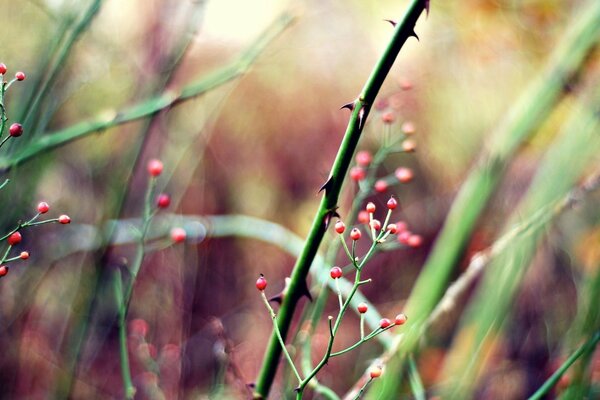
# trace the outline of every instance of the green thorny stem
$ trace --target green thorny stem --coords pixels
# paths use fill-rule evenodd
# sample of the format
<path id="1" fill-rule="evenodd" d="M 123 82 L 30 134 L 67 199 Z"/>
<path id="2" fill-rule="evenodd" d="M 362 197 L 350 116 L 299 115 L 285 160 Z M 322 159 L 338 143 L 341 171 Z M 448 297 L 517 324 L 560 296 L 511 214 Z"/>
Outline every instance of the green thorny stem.
<path id="1" fill-rule="evenodd" d="M 314 219 L 303 249 L 292 271 L 290 283 L 278 314 L 277 322 L 281 336 L 285 341 L 298 300 L 306 293 L 306 278 L 311 265 L 326 231 L 326 222 L 335 212 L 342 185 L 372 105 L 402 46 L 412 36 L 416 36 L 414 29 L 418 18 L 428 7 L 429 0 L 412 0 L 407 11 L 403 17 L 396 25 L 393 36 L 384 52 L 375 66 L 362 91 L 352 105 L 352 113 L 346 130 L 331 171 L 330 177 L 324 186 L 325 192 Z M 274 380 L 282 349 L 275 331 L 271 336 L 259 375 L 257 379 L 255 396 L 259 398 L 267 396 Z"/>
<path id="2" fill-rule="evenodd" d="M 126 325 L 126 319 L 136 278 L 142 264 L 145 252 L 145 242 L 147 233 L 153 217 L 155 213 L 152 209 L 152 195 L 156 186 L 156 177 L 151 177 L 150 182 L 145 197 L 141 231 L 139 234 L 139 240 L 136 247 L 135 257 L 129 269 L 129 272 L 131 277 L 124 293 L 122 286 L 122 277 L 119 273 L 115 278 L 114 290 L 119 309 L 118 314 L 119 346 L 121 371 L 126 399 L 133 399 L 135 392 L 131 376 L 128 353 Z"/>
<path id="3" fill-rule="evenodd" d="M 301 399 L 305 388 L 316 375 L 327 363 L 330 358 L 342 355 L 356 348 L 362 344 L 396 325 L 395 322 L 385 328 L 377 328 L 365 337 L 361 330 L 361 337 L 356 343 L 342 350 L 336 352 L 332 352 L 334 341 L 344 316 L 355 294 L 360 286 L 370 282 L 371 280 L 361 280 L 361 273 L 367 262 L 375 252 L 377 246 L 384 241 L 391 234 L 386 230 L 392 211 L 388 210 L 385 221 L 378 235 L 373 238 L 373 242 L 369 249 L 363 258 L 359 262 L 359 258 L 349 255 L 350 261 L 355 269 L 355 277 L 353 287 L 345 301 L 342 300 L 340 293 L 340 309 L 334 323 L 332 317 L 328 317 L 330 335 L 326 351 L 322 359 L 312 371 L 303 379 L 295 366 L 292 358 L 285 346 L 286 345 L 276 322 L 276 316 L 263 291 L 261 291 L 262 298 L 273 320 L 274 330 L 278 343 L 286 358 L 299 383 L 296 389 L 296 395 L 297 399 Z"/>

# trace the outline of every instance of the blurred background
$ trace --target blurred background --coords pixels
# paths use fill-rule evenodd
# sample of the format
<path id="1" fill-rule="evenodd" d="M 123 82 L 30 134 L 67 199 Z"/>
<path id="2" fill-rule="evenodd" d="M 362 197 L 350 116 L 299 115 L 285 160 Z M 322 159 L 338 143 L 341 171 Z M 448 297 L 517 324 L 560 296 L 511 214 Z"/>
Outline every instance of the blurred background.
<path id="1" fill-rule="evenodd" d="M 327 177 L 350 115 L 339 107 L 356 97 L 394 30 L 384 19 L 399 19 L 408 1 L 147 0 L 143 1 L 0 0 L 0 24 L 3 28 L 1 61 L 8 65 L 7 77 L 24 70 L 28 79 L 10 87 L 5 100 L 9 121 L 23 122 L 25 133 L 0 151 L 0 163 L 11 182 L 2 190 L 0 222 L 5 232 L 34 214 L 37 202 L 48 201 L 52 215 L 69 214 L 73 221 L 70 226 L 47 225 L 25 231 L 19 249 L 31 251 L 31 259 L 16 264 L 0 282 L 0 397 L 5 399 L 92 398 L 122 398 L 115 306 L 109 275 L 134 257 L 131 243 L 114 243 L 110 221 L 140 218 L 148 180 L 145 165 L 150 158 L 160 158 L 166 166 L 157 186 L 172 196 L 171 208 L 160 212 L 188 230 L 188 242 L 147 254 L 136 281 L 128 317 L 133 378 L 138 390 L 135 398 L 248 398 L 247 386 L 257 377 L 272 325 L 253 284 L 260 272 L 269 277 L 269 294 L 281 291 L 295 258 L 274 244 L 235 235 L 235 218 L 231 235 L 213 237 L 218 228 L 203 216 L 252 216 L 278 224 L 305 238 L 321 197 L 316 192 Z M 414 179 L 408 184 L 391 185 L 385 193 L 368 196 L 381 208 L 393 193 L 402 205 L 398 217 L 423 238 L 420 247 L 404 247 L 376 256 L 366 274 L 375 281 L 362 292 L 388 318 L 402 310 L 461 184 L 477 164 L 481 150 L 490 146 L 492 134 L 545 64 L 577 14 L 588 2 L 581 0 L 466 0 L 432 2 L 429 16 L 422 15 L 415 28 L 420 39 L 407 41 L 379 95 L 380 102 L 370 117 L 358 149 L 376 152 L 384 139 L 412 130 L 417 152 L 390 154 L 377 170 L 378 177 L 392 174 L 399 166 L 413 169 Z M 586 297 L 584 283 L 598 275 L 600 240 L 598 194 L 591 194 L 574 210 L 567 211 L 549 227 L 512 304 L 508 330 L 493 357 L 495 367 L 483 371 L 472 397 L 491 399 L 521 399 L 532 393 L 564 359 L 579 310 L 599 299 Z M 454 268 L 453 280 L 465 269 L 473 253 L 491 246 L 525 194 L 542 160 L 581 95 L 593 97 L 600 73 L 599 52 L 591 49 L 577 70 L 577 78 L 534 132 L 517 146 L 491 199 Z M 432 330 L 430 343 L 418 354 L 417 363 L 425 387 L 431 395 L 443 384 L 442 370 L 469 295 Z M 341 396 L 348 391 L 383 348 L 375 340 L 341 358 L 333 360 L 317 377 Z M 137 105 L 166 93 L 177 97 L 194 83 L 219 82 L 208 90 L 122 124 L 115 122 Z M 75 140 L 65 140 L 52 149 L 44 149 L 44 138 L 84 129 L 86 121 L 110 121 Z M 246 66 L 235 64 L 274 23 L 280 30 Z M 315 361 L 322 353 L 327 336 L 325 316 L 313 339 Z M 347 182 L 338 210 L 343 219 L 357 190 L 355 183 Z M 339 343 L 351 344 L 356 338 L 358 319 L 350 314 Z M 578 171 L 576 182 L 600 168 L 598 155 L 591 154 Z M 271 393 L 281 399 L 287 384 L 280 374 Z M 232 75 L 225 82 L 207 79 L 217 71 Z M 598 386 L 600 370 L 597 356 L 591 379 Z M 337 301 L 332 296 L 325 313 L 336 313 Z M 35 156 L 10 164 L 34 148 Z M 392 112 L 394 123 L 383 123 L 382 115 Z M 403 388 L 396 398 L 410 398 L 410 389 Z"/>

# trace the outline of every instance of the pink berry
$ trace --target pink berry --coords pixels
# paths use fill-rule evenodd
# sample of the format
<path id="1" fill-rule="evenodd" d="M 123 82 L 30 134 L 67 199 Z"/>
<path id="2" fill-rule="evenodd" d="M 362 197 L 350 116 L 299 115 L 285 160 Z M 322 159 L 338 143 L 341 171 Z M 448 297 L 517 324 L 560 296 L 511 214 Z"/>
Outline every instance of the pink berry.
<path id="1" fill-rule="evenodd" d="M 8 271 L 8 267 L 7 267 L 3 265 L 4 266 L 0 266 L 0 277 L 2 277 L 6 275 L 7 275 Z"/>
<path id="2" fill-rule="evenodd" d="M 23 260 L 27 260 L 29 257 L 30 256 L 28 252 L 26 251 L 22 251 L 24 252 L 21 252 L 19 257 Z"/>
<path id="3" fill-rule="evenodd" d="M 384 329 L 385 328 L 389 327 L 391 325 L 391 321 L 389 319 L 385 318 L 384 318 L 380 320 L 380 328 Z"/>
<path id="4" fill-rule="evenodd" d="M 171 200 L 169 195 L 164 193 L 161 193 L 158 197 L 156 203 L 157 201 L 157 206 L 160 208 L 165 208 L 169 207 Z"/>
<path id="5" fill-rule="evenodd" d="M 408 121 L 403 123 L 401 128 L 403 132 L 407 135 L 409 135 L 414 134 L 416 130 L 415 126 L 413 122 Z"/>
<path id="6" fill-rule="evenodd" d="M 186 231 L 182 228 L 178 227 L 174 227 L 176 228 L 171 229 L 170 234 L 171 240 L 175 243 L 181 243 L 185 241 L 187 236 Z"/>
<path id="7" fill-rule="evenodd" d="M 362 314 L 366 313 L 368 311 L 368 307 L 366 303 L 359 303 L 359 305 L 357 307 L 358 312 Z"/>
<path id="8" fill-rule="evenodd" d="M 260 291 L 264 291 L 264 290 L 267 286 L 267 281 L 262 275 L 257 279 L 256 284 L 256 288 Z"/>
<path id="9" fill-rule="evenodd" d="M 375 204 L 371 202 L 369 202 L 366 206 L 366 211 L 371 214 L 375 212 L 376 208 Z"/>
<path id="10" fill-rule="evenodd" d="M 413 180 L 414 175 L 412 170 L 408 168 L 404 167 L 401 167 L 396 169 L 395 174 L 396 178 L 402 183 L 407 183 Z"/>
<path id="11" fill-rule="evenodd" d="M 357 218 L 359 223 L 365 224 L 369 223 L 370 219 L 369 214 L 366 210 L 361 210 L 359 213 Z"/>
<path id="12" fill-rule="evenodd" d="M 387 208 L 390 210 L 392 210 L 396 208 L 398 204 L 397 200 L 393 197 L 391 197 L 387 202 Z"/>
<path id="13" fill-rule="evenodd" d="M 2 75 L 6 73 L 7 69 L 6 65 L 4 63 L 0 63 L 0 74 L 2 74 Z"/>
<path id="14" fill-rule="evenodd" d="M 21 124 L 17 123 L 13 123 L 9 128 L 9 132 L 10 136 L 14 137 L 18 137 L 22 135 L 23 131 L 23 128 Z"/>
<path id="15" fill-rule="evenodd" d="M 26 79 L 26 76 L 24 72 L 20 71 L 15 74 L 15 78 L 19 81 L 22 81 Z"/>
<path id="16" fill-rule="evenodd" d="M 402 325 L 407 322 L 407 317 L 405 314 L 401 313 L 395 317 L 395 324 L 398 325 Z"/>
<path id="17" fill-rule="evenodd" d="M 50 208 L 47 202 L 40 202 L 37 207 L 37 209 L 40 214 L 44 214 L 48 212 Z"/>
<path id="18" fill-rule="evenodd" d="M 353 228 L 350 234 L 351 239 L 355 241 L 359 240 L 361 237 L 361 233 L 359 229 L 357 228 Z"/>
<path id="19" fill-rule="evenodd" d="M 382 121 L 386 124 L 392 124 L 395 120 L 395 115 L 393 112 L 389 111 L 382 114 Z"/>
<path id="20" fill-rule="evenodd" d="M 372 161 L 372 156 L 370 152 L 365 150 L 361 151 L 359 151 L 356 155 L 356 161 L 359 166 L 363 167 L 367 167 Z"/>
<path id="21" fill-rule="evenodd" d="M 338 278 L 342 277 L 343 273 L 342 269 L 340 267 L 334 266 L 335 267 L 331 268 L 330 273 L 331 278 L 336 279 L 340 279 Z"/>
<path id="22" fill-rule="evenodd" d="M 360 167 L 352 167 L 350 170 L 350 176 L 352 180 L 357 182 L 362 180 L 366 178 L 366 173 L 364 169 Z"/>
<path id="23" fill-rule="evenodd" d="M 402 221 L 399 221 L 394 224 L 397 226 L 397 231 L 399 232 L 403 232 L 408 230 L 408 226 L 406 222 Z"/>
<path id="24" fill-rule="evenodd" d="M 406 230 L 402 231 L 398 234 L 398 242 L 399 242 L 406 245 L 407 243 L 408 245 L 408 240 L 410 237 L 412 233 L 410 231 Z"/>
<path id="25" fill-rule="evenodd" d="M 148 172 L 151 176 L 156 177 L 160 175 L 162 173 L 163 169 L 163 164 L 160 160 L 156 159 L 153 159 L 148 162 L 147 168 Z"/>
<path id="26" fill-rule="evenodd" d="M 70 224 L 71 220 L 69 216 L 67 215 L 62 215 L 58 217 L 58 222 L 61 224 Z"/>
<path id="27" fill-rule="evenodd" d="M 147 322 L 143 319 L 137 318 L 138 319 L 133 319 L 129 324 L 129 334 L 141 337 L 145 337 L 148 333 L 149 329 L 149 326 Z"/>
<path id="28" fill-rule="evenodd" d="M 386 230 L 390 232 L 390 234 L 396 234 L 398 231 L 397 225 L 392 223 L 387 225 Z"/>
<path id="29" fill-rule="evenodd" d="M 13 246 L 21 242 L 22 238 L 22 236 L 20 232 L 14 232 L 8 237 L 7 241 L 9 245 Z"/>
<path id="30" fill-rule="evenodd" d="M 371 222 L 370 220 L 370 227 L 377 231 L 381 229 L 381 222 L 379 220 L 375 219 L 374 218 Z"/>
<path id="31" fill-rule="evenodd" d="M 416 248 L 420 246 L 421 246 L 423 240 L 421 236 L 416 234 L 411 234 L 407 240 L 407 244 L 411 247 Z"/>
<path id="32" fill-rule="evenodd" d="M 344 233 L 345 229 L 345 224 L 341 221 L 337 221 L 334 228 L 337 233 L 340 234 Z"/>
<path id="33" fill-rule="evenodd" d="M 403 150 L 408 153 L 411 153 L 415 151 L 416 149 L 416 143 L 414 140 L 410 139 L 406 139 L 402 144 Z"/>
<path id="34" fill-rule="evenodd" d="M 387 191 L 388 187 L 388 185 L 386 181 L 384 180 L 379 180 L 375 182 L 374 187 L 375 191 L 379 193 L 383 193 Z"/>
<path id="35" fill-rule="evenodd" d="M 373 379 L 380 377 L 382 373 L 382 369 L 378 367 L 372 367 L 369 371 L 370 378 Z"/>

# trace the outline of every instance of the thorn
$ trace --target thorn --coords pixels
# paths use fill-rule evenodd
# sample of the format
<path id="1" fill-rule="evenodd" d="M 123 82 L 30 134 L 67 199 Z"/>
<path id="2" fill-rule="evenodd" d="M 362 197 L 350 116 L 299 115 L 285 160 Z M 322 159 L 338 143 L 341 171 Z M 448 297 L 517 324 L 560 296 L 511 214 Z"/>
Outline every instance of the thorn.
<path id="1" fill-rule="evenodd" d="M 327 211 L 324 218 L 325 229 L 326 231 L 328 227 L 330 222 L 334 217 L 341 218 L 337 211 L 336 211 L 338 207 L 336 207 L 332 209 Z"/>
<path id="2" fill-rule="evenodd" d="M 347 103 L 343 105 L 340 109 L 341 110 L 345 108 L 351 110 L 349 111 L 353 111 L 354 109 L 355 101 L 353 101 L 348 103 Z"/>
<path id="3" fill-rule="evenodd" d="M 333 177 L 331 174 L 330 176 L 327 180 L 319 189 L 318 193 L 319 193 L 324 190 L 325 190 L 325 195 L 327 195 L 328 190 L 332 187 L 333 183 Z"/>
<path id="4" fill-rule="evenodd" d="M 424 7 L 426 11 L 427 15 L 427 17 L 429 16 L 430 2 L 430 0 L 424 0 Z"/>
<path id="5" fill-rule="evenodd" d="M 397 24 L 398 23 L 394 21 L 389 19 L 384 19 L 384 21 L 389 22 L 394 28 Z"/>
<path id="6" fill-rule="evenodd" d="M 414 30 L 408 35 L 410 36 L 414 36 L 419 42 L 420 40 L 418 36 Z"/>
<path id="7" fill-rule="evenodd" d="M 270 303 L 271 302 L 274 302 L 279 304 L 280 305 L 282 304 L 283 296 L 283 292 L 280 293 L 268 299 Z"/>
<path id="8" fill-rule="evenodd" d="M 307 285 L 306 280 L 303 280 L 301 284 L 301 286 L 299 290 L 300 297 L 305 296 L 312 302 L 313 300 L 312 296 L 309 290 Z"/>

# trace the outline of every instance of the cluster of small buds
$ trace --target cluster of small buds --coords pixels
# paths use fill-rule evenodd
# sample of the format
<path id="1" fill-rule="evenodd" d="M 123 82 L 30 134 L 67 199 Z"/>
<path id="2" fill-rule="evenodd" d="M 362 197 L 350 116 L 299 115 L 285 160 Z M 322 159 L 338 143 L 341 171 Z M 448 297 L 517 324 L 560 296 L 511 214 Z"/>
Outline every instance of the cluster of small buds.
<path id="1" fill-rule="evenodd" d="M 26 79 L 26 76 L 24 72 L 20 71 L 18 71 L 15 75 L 15 80 L 20 81 L 22 81 Z M 4 76 L 6 73 L 8 69 L 6 65 L 4 63 L 0 63 L 0 75 Z"/>

